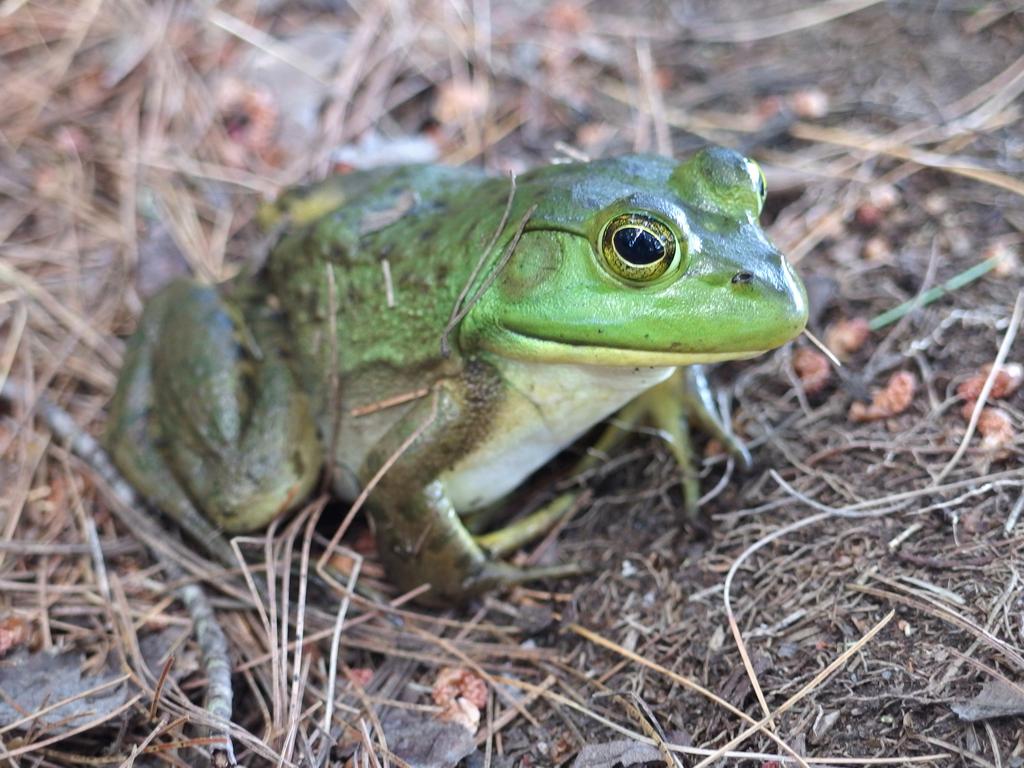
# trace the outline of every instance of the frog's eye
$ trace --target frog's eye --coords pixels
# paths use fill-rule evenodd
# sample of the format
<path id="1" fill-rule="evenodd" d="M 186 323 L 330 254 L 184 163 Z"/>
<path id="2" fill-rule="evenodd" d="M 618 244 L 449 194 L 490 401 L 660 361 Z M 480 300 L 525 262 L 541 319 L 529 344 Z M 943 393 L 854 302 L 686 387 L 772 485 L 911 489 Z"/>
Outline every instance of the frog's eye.
<path id="1" fill-rule="evenodd" d="M 760 166 L 757 166 L 758 175 L 757 188 L 762 207 L 766 199 L 767 191 L 767 185 L 764 173 Z"/>
<path id="2" fill-rule="evenodd" d="M 605 264 L 612 273 L 619 277 L 636 282 L 649 282 L 663 275 L 673 262 L 677 249 L 676 239 L 671 229 L 660 221 L 644 214 L 633 213 L 616 216 L 605 226 L 601 238 L 601 254 Z"/>

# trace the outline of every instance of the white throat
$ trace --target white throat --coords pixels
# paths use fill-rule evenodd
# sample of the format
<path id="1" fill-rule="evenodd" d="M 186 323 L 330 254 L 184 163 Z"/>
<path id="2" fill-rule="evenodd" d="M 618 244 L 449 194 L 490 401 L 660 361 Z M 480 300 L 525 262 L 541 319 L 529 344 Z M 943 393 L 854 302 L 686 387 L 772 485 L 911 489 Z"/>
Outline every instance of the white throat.
<path id="1" fill-rule="evenodd" d="M 592 426 L 610 415 L 643 392 L 668 378 L 676 368 L 670 367 L 598 366 L 519 361 L 503 359 L 500 368 L 508 393 L 488 429 L 489 436 L 441 478 L 454 507 L 461 512 L 474 510 L 497 501 L 519 485 L 524 479 Z"/>

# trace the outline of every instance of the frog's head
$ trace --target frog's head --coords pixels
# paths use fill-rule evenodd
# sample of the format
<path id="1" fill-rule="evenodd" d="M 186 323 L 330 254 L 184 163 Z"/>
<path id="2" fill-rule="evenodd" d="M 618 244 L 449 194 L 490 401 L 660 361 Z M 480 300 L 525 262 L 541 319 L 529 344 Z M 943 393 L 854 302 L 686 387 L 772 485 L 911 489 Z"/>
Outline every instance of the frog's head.
<path id="1" fill-rule="evenodd" d="M 650 156 L 628 156 L 584 164 L 550 166 L 520 177 L 514 208 L 500 242 L 510 243 L 515 229 L 533 207 L 512 256 L 470 312 L 461 330 L 464 344 L 521 359 L 608 365 L 682 365 L 750 357 L 788 342 L 802 331 L 807 319 L 807 298 L 800 280 L 757 223 L 766 193 L 764 176 L 756 163 L 728 149 L 709 147 L 680 165 L 669 159 Z"/>

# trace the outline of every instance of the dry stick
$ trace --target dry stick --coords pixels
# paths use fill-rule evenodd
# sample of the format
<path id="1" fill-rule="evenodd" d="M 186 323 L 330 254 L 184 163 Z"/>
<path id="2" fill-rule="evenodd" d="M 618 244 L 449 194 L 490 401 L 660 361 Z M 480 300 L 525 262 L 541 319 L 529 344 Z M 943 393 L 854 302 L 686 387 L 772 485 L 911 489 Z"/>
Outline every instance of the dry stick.
<path id="1" fill-rule="evenodd" d="M 1012 575 L 1009 583 L 996 601 L 992 604 L 986 621 L 983 627 L 983 631 L 995 637 L 992 633 L 1000 613 L 1004 612 L 1007 603 L 1016 592 L 1017 583 L 1021 578 L 1016 570 L 1011 570 Z M 957 675 L 962 662 L 950 664 L 939 683 L 945 686 Z M 966 651 L 966 658 L 975 653 L 978 646 L 984 642 L 981 637 L 976 637 Z"/>
<path id="2" fill-rule="evenodd" d="M 522 680 L 497 676 L 495 680 L 503 685 L 520 689 L 528 692 L 533 696 L 540 696 L 561 707 L 573 710 L 618 733 L 638 742 L 655 746 L 654 742 L 643 734 L 621 725 L 587 708 L 573 699 Z M 806 758 L 805 762 L 809 765 L 833 766 L 838 765 L 860 766 L 871 765 L 887 766 L 894 765 L 902 766 L 934 762 L 950 757 L 947 752 L 909 757 L 887 758 L 865 758 L 831 757 Z M 771 760 L 783 762 L 795 762 L 793 758 L 787 755 L 774 754 L 759 752 L 742 752 L 730 751 L 720 757 L 753 760 Z M 713 754 L 711 749 L 669 744 L 669 748 L 674 752 L 690 755 L 703 756 Z"/>
<path id="3" fill-rule="evenodd" d="M 476 661 L 445 638 L 430 633 L 413 625 L 409 625 L 408 629 L 413 633 L 428 643 L 438 646 L 453 656 L 459 659 L 462 663 L 490 685 L 497 695 L 501 697 L 504 703 L 515 709 L 518 713 L 534 727 L 539 727 L 539 722 L 525 708 L 523 704 L 496 685 L 495 677 L 488 672 Z"/>
<path id="4" fill-rule="evenodd" d="M 950 648 L 953 654 L 958 658 L 961 663 L 966 663 L 997 680 L 1014 692 L 1016 698 L 1020 699 L 1024 699 L 1024 685 L 1011 679 L 1005 674 L 998 670 L 973 657 L 959 651 L 954 648 Z"/>
<path id="5" fill-rule="evenodd" d="M 172 654 L 165 662 L 155 685 L 153 700 L 148 712 L 150 720 L 155 720 L 157 711 L 164 687 L 170 671 L 174 664 L 176 657 Z"/>
<path id="6" fill-rule="evenodd" d="M 283 566 L 280 585 L 281 599 L 279 634 L 280 647 L 284 648 L 288 646 L 289 631 L 291 627 L 290 620 L 292 561 L 295 550 L 295 541 L 313 506 L 309 505 L 286 526 L 283 541 L 273 542 L 283 548 Z M 282 703 L 284 720 L 283 725 L 287 725 L 292 712 L 290 693 L 294 691 L 294 687 L 290 687 L 287 666 L 287 653 L 285 652 L 281 668 L 282 688 L 285 699 Z M 279 757 L 278 768 L 288 757 L 286 749 L 282 749 Z M 296 646 L 292 656 L 301 656 L 301 647 Z M 286 744 L 292 735 L 290 730 L 286 737 Z"/>
<path id="7" fill-rule="evenodd" d="M 235 764 L 234 752 L 229 729 L 233 698 L 227 649 L 227 641 L 204 592 L 197 584 L 186 583 L 176 590 L 192 620 L 208 682 L 207 709 L 218 723 L 220 743 L 231 764 Z M 109 456 L 94 438 L 79 427 L 71 415 L 44 396 L 37 398 L 37 412 L 56 437 L 63 442 L 104 480 L 119 503 L 128 509 L 136 509 L 142 505 L 138 496 L 116 468 Z M 166 571 L 171 580 L 180 581 L 186 578 L 184 572 L 166 553 L 152 545 L 147 538 L 146 543 L 151 553 Z M 12 400 L 24 401 L 26 392 L 12 381 L 7 381 L 1 395 Z M 113 507 L 116 514 L 121 510 L 116 503 Z"/>
<path id="8" fill-rule="evenodd" d="M 715 704 L 727 710 L 747 723 L 753 724 L 757 722 L 754 718 L 708 689 L 684 676 L 621 646 L 578 624 L 572 623 L 567 626 L 568 629 L 595 644 L 612 651 L 627 659 L 647 667 L 667 677 L 686 689 L 692 690 Z M 808 765 L 803 758 L 780 737 L 763 724 L 761 728 L 766 736 L 772 740 L 802 766 Z"/>
<path id="9" fill-rule="evenodd" d="M 341 405 L 341 362 L 339 358 L 337 316 L 337 288 L 333 266 L 329 262 L 325 267 L 326 274 L 328 306 L 327 310 L 330 360 L 329 367 L 329 404 L 333 415 L 331 419 L 327 453 L 325 459 L 326 469 L 320 490 L 325 493 L 334 481 L 338 441 L 341 429 L 342 410 Z"/>
<path id="10" fill-rule="evenodd" d="M 821 25 L 877 4 L 882 0 L 832 0 L 815 4 L 809 4 L 796 10 L 737 22 L 725 23 L 706 23 L 696 26 L 693 30 L 693 37 L 705 43 L 725 42 L 740 43 L 747 43 L 779 36 Z"/>
<path id="11" fill-rule="evenodd" d="M 0 354 L 0 390 L 2 390 L 13 366 L 17 351 L 21 344 L 22 338 L 27 325 L 28 315 L 28 306 L 26 301 L 18 301 L 14 306 L 14 313 L 7 334 L 6 343 L 3 350 Z"/>
<path id="12" fill-rule="evenodd" d="M 831 517 L 834 512 L 826 511 L 796 521 L 775 531 L 753 543 L 734 560 L 724 581 L 723 590 L 723 600 L 729 628 L 736 644 L 749 679 L 770 728 L 774 726 L 771 719 L 771 713 L 753 667 L 732 608 L 730 593 L 732 583 L 741 563 L 755 552 L 773 541 L 801 528 Z"/>
<path id="13" fill-rule="evenodd" d="M 304 685 L 300 685 L 303 644 L 305 629 L 305 616 L 310 554 L 313 535 L 328 498 L 323 496 L 319 501 L 313 504 L 309 513 L 307 513 L 300 563 L 299 589 L 295 625 L 295 650 L 293 654 L 292 695 L 289 710 L 290 725 L 284 748 L 281 752 L 283 757 L 290 758 L 298 731 L 300 709 Z"/>
<path id="14" fill-rule="evenodd" d="M 362 565 L 363 559 L 359 554 L 353 553 L 354 564 L 352 568 L 344 597 L 339 605 L 331 638 L 328 672 L 328 684 L 326 695 L 323 729 L 328 736 L 330 736 L 333 713 L 335 702 L 335 691 L 341 635 L 350 602 L 350 597 L 353 592 Z"/>
<path id="15" fill-rule="evenodd" d="M 798 691 L 773 711 L 771 715 L 778 716 L 788 710 L 816 688 L 844 664 L 854 654 L 872 639 L 891 621 L 895 614 L 895 610 L 891 611 L 870 629 L 864 636 L 827 666 Z M 740 734 L 714 753 L 697 764 L 693 768 L 704 768 L 719 759 L 726 751 L 734 748 L 762 728 L 769 722 L 770 718 L 766 717 Z"/>
<path id="16" fill-rule="evenodd" d="M 269 34 L 218 8 L 212 8 L 207 13 L 207 18 L 211 23 L 250 45 L 256 49 L 276 59 L 300 72 L 321 85 L 331 89 L 335 85 L 333 81 L 318 74 L 323 70 L 322 64 L 306 56 L 302 50 L 279 40 Z"/>
<path id="17" fill-rule="evenodd" d="M 154 728 L 137 744 L 133 745 L 130 753 L 119 768 L 133 768 L 136 758 L 140 755 L 149 751 L 149 746 L 157 737 L 163 733 L 168 723 L 167 717 L 160 720 Z"/>
<path id="18" fill-rule="evenodd" d="M 489 745 L 495 735 L 511 722 L 515 720 L 519 713 L 516 709 L 510 707 L 504 710 L 500 716 L 492 720 L 491 716 L 493 712 L 495 698 L 492 691 L 491 704 L 488 709 L 489 718 L 488 727 L 476 735 L 476 742 L 477 748 L 485 742 Z M 556 678 L 550 674 L 538 685 L 519 701 L 525 709 L 529 707 L 536 699 L 550 688 L 556 682 Z M 496 682 L 503 682 L 503 678 L 495 677 Z"/>
<path id="19" fill-rule="evenodd" d="M 420 398 L 424 397 L 430 393 L 430 387 L 422 387 L 415 390 L 379 400 L 369 404 L 350 409 L 349 414 L 354 417 L 360 417 L 373 414 L 386 409 L 407 403 Z"/>
<path id="20" fill-rule="evenodd" d="M 365 503 L 372 490 L 377 486 L 383 477 L 409 448 L 433 423 L 437 417 L 439 404 L 439 390 L 435 389 L 431 411 L 426 420 L 417 427 L 381 466 L 352 504 L 317 563 L 317 572 L 330 583 L 338 584 L 326 571 L 325 564 L 347 530 L 355 516 Z"/>
<path id="21" fill-rule="evenodd" d="M 1004 524 L 1004 533 L 1009 536 L 1024 511 L 1024 492 L 1022 492 L 1007 518 Z"/>
<path id="22" fill-rule="evenodd" d="M 241 543 L 259 542 L 263 540 L 249 537 L 233 537 L 229 542 L 234 552 L 244 578 L 252 596 L 254 605 L 258 616 L 267 638 L 272 638 L 276 636 L 276 632 L 273 628 L 260 591 L 250 568 L 241 551 Z M 274 661 L 277 657 L 276 648 L 272 642 L 268 642 L 268 646 L 272 649 L 269 654 L 271 665 L 272 693 L 276 708 L 278 700 L 278 678 Z M 268 576 L 267 583 L 268 601 L 273 593 L 273 582 Z M 267 718 L 267 722 L 273 727 L 274 723 L 273 716 Z M 241 667 L 238 671 L 244 671 L 247 667 Z"/>
<path id="23" fill-rule="evenodd" d="M 282 517 L 275 517 L 266 530 L 263 541 L 264 562 L 266 570 L 267 596 L 270 633 L 267 637 L 267 643 L 271 653 L 272 697 L 273 718 L 271 724 L 275 731 L 283 729 L 283 720 L 285 709 L 287 648 L 280 650 L 276 639 L 279 633 L 279 611 L 278 607 L 277 560 L 274 548 L 278 525 L 281 521 Z M 284 652 L 284 660 L 280 657 Z"/>
<path id="24" fill-rule="evenodd" d="M 797 123 L 790 127 L 790 134 L 796 138 L 882 154 L 969 178 L 1024 196 L 1024 182 L 1005 174 L 982 167 L 969 160 L 956 160 L 938 153 L 899 146 L 887 145 L 887 137 L 848 131 L 842 129 L 824 127 L 806 123 Z"/>
<path id="25" fill-rule="evenodd" d="M 818 338 L 806 328 L 801 333 L 815 346 L 823 353 L 836 368 L 842 368 L 842 363 L 835 354 L 829 349 L 825 343 Z"/>
<path id="26" fill-rule="evenodd" d="M 383 727 L 375 710 L 372 703 L 366 693 L 364 686 L 359 683 L 348 666 L 343 664 L 343 670 L 347 680 L 365 712 L 365 717 L 360 717 L 360 727 L 368 730 L 367 718 L 373 726 L 377 736 L 378 744 L 383 754 L 388 755 L 392 753 L 387 745 Z M 370 733 L 366 731 L 368 753 L 373 757 L 374 751 L 370 744 Z"/>
<path id="27" fill-rule="evenodd" d="M 465 315 L 461 313 L 463 304 L 473 284 L 506 225 L 512 209 L 516 188 L 515 174 L 509 173 L 510 182 L 508 198 L 500 220 L 485 248 L 462 288 L 453 305 L 452 310 L 441 337 L 441 353 L 444 357 L 448 357 L 450 353 L 449 334 Z M 482 293 L 478 291 L 470 307 Z"/>
<path id="28" fill-rule="evenodd" d="M 618 693 L 610 693 L 614 701 L 622 706 L 647 737 L 653 740 L 667 766 L 671 768 L 684 768 L 678 756 L 670 750 L 667 735 L 649 707 L 635 692 L 631 692 L 629 696 Z"/>
<path id="29" fill-rule="evenodd" d="M 672 157 L 672 150 L 670 134 L 667 123 L 663 95 L 654 73 L 654 64 L 650 46 L 650 40 L 638 38 L 635 51 L 643 89 L 649 112 L 652 118 L 657 152 L 662 155 L 668 157 Z"/>
<path id="30" fill-rule="evenodd" d="M 484 757 L 484 768 L 491 768 L 492 764 L 492 754 L 494 738 L 494 710 L 496 706 L 496 697 L 493 691 L 488 693 L 487 708 L 487 716 L 486 739 Z M 476 745 L 480 743 L 478 734 Z"/>
<path id="31" fill-rule="evenodd" d="M 1000 653 L 1019 670 L 1024 670 L 1024 658 L 1010 644 L 948 607 L 938 603 L 912 597 L 866 585 L 850 584 L 847 589 L 867 594 L 889 601 L 903 604 L 965 630 L 977 639 Z"/>
<path id="32" fill-rule="evenodd" d="M 963 760 L 965 764 L 969 762 L 981 767 L 982 768 L 998 768 L 996 765 L 985 759 L 981 755 L 942 739 L 928 736 L 921 736 L 922 739 L 930 744 L 946 749 L 960 756 Z"/>
<path id="33" fill-rule="evenodd" d="M 1010 351 L 1024 316 L 1024 288 L 1018 292 L 1009 324 L 989 373 L 979 396 L 976 402 L 965 434 L 956 452 L 932 483 L 933 486 L 939 484 L 956 465 L 965 453 L 976 428 L 982 412 L 1000 371 Z"/>
<path id="34" fill-rule="evenodd" d="M 773 541 L 802 528 L 834 516 L 845 517 L 879 516 L 895 510 L 899 505 L 866 512 L 859 512 L 831 508 L 813 501 L 794 489 L 773 470 L 769 473 L 784 490 L 805 503 L 822 511 L 815 515 L 798 520 L 777 530 L 753 543 L 736 558 L 729 570 L 723 584 L 723 600 L 730 631 L 735 641 L 749 679 L 764 713 L 766 721 L 771 725 L 771 711 L 767 703 L 750 659 L 731 604 L 731 586 L 741 564 L 754 553 Z"/>
<path id="35" fill-rule="evenodd" d="M 0 261 L 0 284 L 7 284 L 19 289 L 48 313 L 61 325 L 77 336 L 108 365 L 115 368 L 120 366 L 121 352 L 113 346 L 110 341 L 95 329 L 86 318 L 82 317 L 56 298 L 34 279 L 30 276 Z"/>

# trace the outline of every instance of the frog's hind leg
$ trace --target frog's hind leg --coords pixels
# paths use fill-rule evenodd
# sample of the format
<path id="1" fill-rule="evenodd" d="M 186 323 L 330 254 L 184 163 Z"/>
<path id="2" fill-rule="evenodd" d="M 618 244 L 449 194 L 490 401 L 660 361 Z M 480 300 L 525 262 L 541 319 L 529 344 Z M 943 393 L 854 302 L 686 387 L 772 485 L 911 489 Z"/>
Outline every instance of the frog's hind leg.
<path id="1" fill-rule="evenodd" d="M 234 532 L 253 531 L 303 499 L 315 482 L 321 462 L 315 427 L 305 396 L 298 392 L 289 371 L 272 344 L 260 344 L 266 336 L 212 288 L 183 281 L 174 283 L 149 302 L 137 332 L 129 344 L 123 372 L 112 405 L 106 442 L 119 468 L 136 488 L 218 559 L 231 561 L 231 553 L 216 528 Z"/>
<path id="2" fill-rule="evenodd" d="M 157 447 L 158 435 L 153 398 L 153 352 L 160 339 L 160 331 L 170 306 L 171 292 L 165 292 L 148 303 L 137 330 L 128 343 L 116 392 L 110 405 L 108 422 L 104 441 L 117 467 L 131 485 L 145 497 L 147 501 L 177 522 L 194 541 L 202 545 L 208 555 L 228 566 L 233 559 L 231 551 L 217 529 L 195 506 L 171 471 Z"/>

